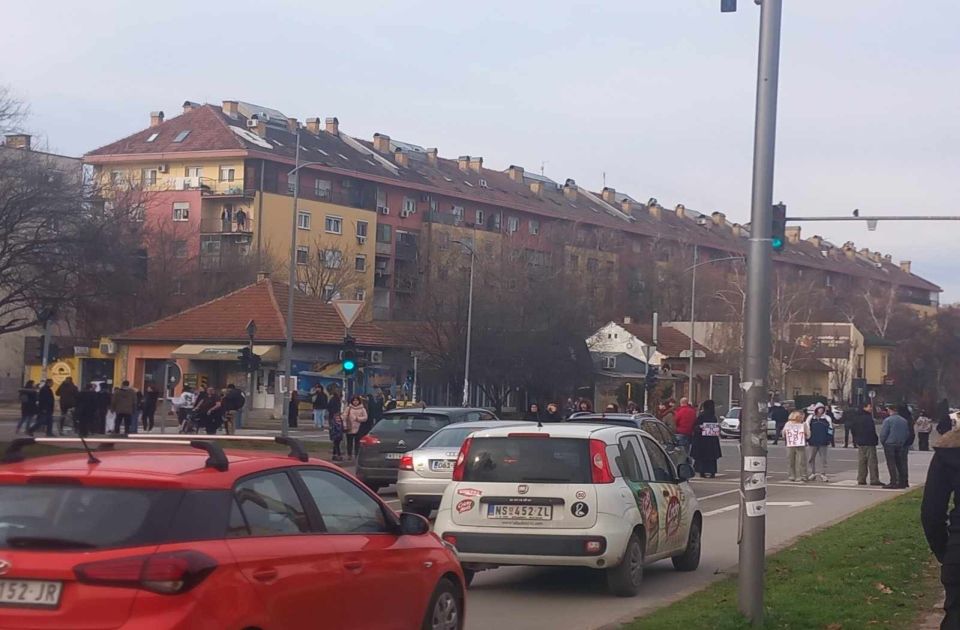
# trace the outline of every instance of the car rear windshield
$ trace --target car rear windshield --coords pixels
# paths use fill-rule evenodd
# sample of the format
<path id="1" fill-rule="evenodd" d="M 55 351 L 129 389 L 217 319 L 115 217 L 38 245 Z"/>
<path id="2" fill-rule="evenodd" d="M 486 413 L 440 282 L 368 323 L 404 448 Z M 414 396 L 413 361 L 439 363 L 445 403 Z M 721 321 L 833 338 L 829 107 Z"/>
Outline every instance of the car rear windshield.
<path id="1" fill-rule="evenodd" d="M 732 419 L 739 419 L 741 409 L 736 407 L 729 410 L 725 417 Z"/>
<path id="2" fill-rule="evenodd" d="M 451 422 L 448 417 L 435 414 L 413 413 L 402 413 L 400 414 L 389 414 L 379 421 L 371 432 L 375 434 L 401 433 L 408 431 L 433 433 Z"/>
<path id="3" fill-rule="evenodd" d="M 638 425 L 638 421 L 633 419 L 615 418 L 608 418 L 589 417 L 585 418 L 574 418 L 569 421 L 575 423 L 600 424 L 616 425 L 619 426 L 632 427 L 636 428 Z"/>
<path id="4" fill-rule="evenodd" d="M 421 446 L 424 448 L 430 447 L 445 448 L 455 448 L 459 449 L 464 441 L 469 435 L 478 430 L 475 428 L 448 428 L 438 432 L 426 440 Z"/>
<path id="5" fill-rule="evenodd" d="M 91 549 L 147 545 L 167 542 L 222 537 L 225 531 L 229 493 L 220 492 L 96 487 L 68 484 L 0 485 L 0 548 L 51 550 Z"/>
<path id="6" fill-rule="evenodd" d="M 470 446 L 463 477 L 464 481 L 485 482 L 568 483 L 590 483 L 592 478 L 589 460 L 589 445 L 587 440 L 563 438 L 504 437 L 500 438 L 478 438 L 473 440 Z"/>

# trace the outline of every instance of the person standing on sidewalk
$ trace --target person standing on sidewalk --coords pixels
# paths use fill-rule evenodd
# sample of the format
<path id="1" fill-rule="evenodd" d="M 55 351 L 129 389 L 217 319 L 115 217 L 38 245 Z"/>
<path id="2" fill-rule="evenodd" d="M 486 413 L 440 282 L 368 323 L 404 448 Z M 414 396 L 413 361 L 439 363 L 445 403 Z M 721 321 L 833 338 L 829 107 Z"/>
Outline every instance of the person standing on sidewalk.
<path id="1" fill-rule="evenodd" d="M 797 410 L 789 414 L 788 419 L 781 430 L 787 448 L 788 460 L 788 481 L 807 481 L 806 451 L 805 453 L 807 441 L 810 437 L 809 428 L 805 422 L 803 412 Z"/>
<path id="2" fill-rule="evenodd" d="M 813 481 L 819 476 L 820 481 L 828 482 L 827 454 L 833 438 L 833 425 L 829 417 L 826 413 L 826 407 L 821 403 L 817 403 L 812 414 L 806 421 L 810 437 L 808 441 L 808 465 L 810 472 L 808 480 Z M 817 473 L 817 462 L 818 458 L 821 464 L 820 474 Z"/>
<path id="3" fill-rule="evenodd" d="M 367 422 L 368 416 L 367 412 L 359 395 L 354 395 L 351 400 L 343 416 L 343 427 L 347 437 L 347 460 L 351 461 L 359 450 L 359 444 L 358 442 L 360 430 L 363 423 Z"/>
<path id="4" fill-rule="evenodd" d="M 773 443 L 778 444 L 779 439 L 791 415 L 782 404 L 780 401 L 774 403 L 774 404 L 770 411 L 770 419 L 774 421 L 776 428 Z M 802 412 L 796 412 L 800 415 L 802 423 L 803 417 Z M 805 465 L 803 470 L 806 470 Z"/>
<path id="5" fill-rule="evenodd" d="M 906 462 L 903 452 L 907 447 L 907 443 L 909 439 L 909 426 L 907 420 L 897 413 L 895 406 L 891 405 L 887 409 L 891 412 L 883 421 L 879 437 L 880 443 L 883 447 L 890 478 L 890 482 L 883 487 L 887 489 L 898 489 L 907 487 L 905 466 Z"/>
<path id="6" fill-rule="evenodd" d="M 680 399 L 680 404 L 675 413 L 676 433 L 677 441 L 686 451 L 689 456 L 690 453 L 694 428 L 697 418 L 697 414 L 695 409 L 690 403 L 688 398 L 684 397 Z"/>
<path id="7" fill-rule="evenodd" d="M 149 433 L 153 430 L 155 423 L 155 416 L 159 401 L 159 393 L 152 383 L 147 383 L 143 396 L 142 409 L 141 417 L 144 431 Z"/>
<path id="8" fill-rule="evenodd" d="M 29 428 L 28 433 L 32 437 L 36 429 L 42 426 L 45 427 L 46 437 L 53 437 L 53 416 L 55 404 L 55 399 L 52 387 L 53 383 L 52 379 L 47 379 L 40 388 L 37 394 L 37 415 L 33 426 Z"/>
<path id="9" fill-rule="evenodd" d="M 944 604 L 944 618 L 941 625 L 942 629 L 960 629 L 960 506 L 960 462 L 960 432 L 954 431 L 947 433 L 939 440 L 929 467 L 921 507 L 921 521 L 929 547 L 940 563 L 940 576 L 945 595 Z"/>
<path id="10" fill-rule="evenodd" d="M 36 418 L 38 407 L 38 393 L 33 380 L 28 380 L 18 392 L 21 409 L 21 417 L 14 432 L 18 434 L 22 427 L 25 431 L 29 432 Z"/>
<path id="11" fill-rule="evenodd" d="M 867 474 L 869 470 L 870 485 L 877 486 L 883 485 L 879 478 L 877 450 L 878 438 L 873 413 L 873 404 L 867 401 L 856 411 L 848 411 L 851 415 L 848 425 L 853 434 L 853 438 L 858 450 L 858 485 L 867 485 Z"/>
<path id="12" fill-rule="evenodd" d="M 58 424 L 58 434 L 63 436 L 64 424 L 68 417 L 73 417 L 73 411 L 77 403 L 77 394 L 80 392 L 73 382 L 72 377 L 66 377 L 65 379 L 56 390 L 56 395 L 59 399 L 60 413 Z"/>
<path id="13" fill-rule="evenodd" d="M 135 413 L 137 409 L 137 392 L 131 388 L 128 379 L 121 382 L 121 388 L 116 391 L 112 400 L 112 409 L 116 415 L 115 433 L 120 434 L 122 425 L 124 434 L 129 434 L 131 431 L 131 425 Z"/>
<path id="14" fill-rule="evenodd" d="M 322 384 L 317 384 L 312 393 L 312 402 L 313 417 L 315 428 L 323 430 L 324 426 L 324 422 L 327 411 L 328 398 L 323 388 Z"/>
<path id="15" fill-rule="evenodd" d="M 929 451 L 929 447 L 930 435 L 933 430 L 934 426 L 933 420 L 928 416 L 926 411 L 922 410 L 915 424 L 915 430 L 917 434 L 918 442 L 920 451 Z"/>

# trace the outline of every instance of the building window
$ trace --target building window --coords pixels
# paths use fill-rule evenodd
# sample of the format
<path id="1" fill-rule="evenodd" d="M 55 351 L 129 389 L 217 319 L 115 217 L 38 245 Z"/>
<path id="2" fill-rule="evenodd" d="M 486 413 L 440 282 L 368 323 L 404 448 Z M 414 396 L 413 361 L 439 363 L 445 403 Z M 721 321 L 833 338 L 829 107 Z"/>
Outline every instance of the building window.
<path id="1" fill-rule="evenodd" d="M 824 277 L 825 286 L 829 288 L 833 286 L 833 280 L 831 274 L 827 273 Z"/>
<path id="2" fill-rule="evenodd" d="M 343 258 L 343 254 L 340 250 L 334 249 L 325 249 L 322 253 L 323 264 L 325 268 L 332 269 L 338 269 L 342 266 Z"/>
<path id="3" fill-rule="evenodd" d="M 519 219 L 514 216 L 509 216 L 507 219 L 507 233 L 510 234 L 517 232 L 519 229 Z"/>
<path id="4" fill-rule="evenodd" d="M 141 222 L 145 221 L 145 209 L 143 205 L 138 204 L 131 207 L 130 214 L 130 220 L 137 222 Z"/>
<path id="5" fill-rule="evenodd" d="M 159 134 L 155 132 L 155 133 L 150 134 L 150 135 L 146 140 L 147 143 L 153 142 L 156 140 Z"/>
<path id="6" fill-rule="evenodd" d="M 603 359 L 603 369 L 616 369 L 616 356 L 604 356 Z"/>
<path id="7" fill-rule="evenodd" d="M 357 288 L 355 292 L 355 300 L 359 301 L 363 301 L 365 298 L 366 293 L 364 288 Z"/>
<path id="8" fill-rule="evenodd" d="M 501 227 L 501 215 L 498 211 L 492 214 L 491 221 L 491 229 L 499 231 Z"/>
<path id="9" fill-rule="evenodd" d="M 173 140 L 174 143 L 180 143 L 184 141 L 190 134 L 190 130 L 185 130 L 178 133 Z"/>
<path id="10" fill-rule="evenodd" d="M 181 296 L 186 294 L 183 288 L 183 281 L 178 279 L 175 283 L 174 295 Z"/>
<path id="11" fill-rule="evenodd" d="M 309 246 L 297 246 L 296 251 L 296 263 L 300 265 L 304 265 L 308 264 L 309 260 Z"/>
<path id="12" fill-rule="evenodd" d="M 889 356 L 886 352 L 882 352 L 881 357 L 881 371 L 885 377 L 888 373 L 889 369 Z"/>
<path id="13" fill-rule="evenodd" d="M 174 240 L 174 257 L 182 259 L 188 257 L 188 248 L 186 240 Z"/>
<path id="14" fill-rule="evenodd" d="M 464 216 L 464 209 L 462 206 L 452 205 L 451 212 L 454 218 L 455 223 L 459 224 L 463 222 Z"/>
<path id="15" fill-rule="evenodd" d="M 586 266 L 587 270 L 595 272 L 599 269 L 599 260 L 595 258 L 588 258 Z"/>
<path id="16" fill-rule="evenodd" d="M 366 268 L 366 255 L 355 255 L 355 270 L 359 272 L 365 272 Z"/>
<path id="17" fill-rule="evenodd" d="M 322 295 L 322 301 L 329 302 L 337 297 L 337 293 L 333 285 L 327 285 L 323 288 Z"/>
<path id="18" fill-rule="evenodd" d="M 376 193 L 376 200 L 377 210 L 385 214 L 389 213 L 389 209 L 387 205 L 387 198 L 386 191 L 383 189 L 378 187 Z"/>
<path id="19" fill-rule="evenodd" d="M 110 174 L 110 179 L 111 185 L 118 186 L 123 183 L 125 179 L 124 172 L 120 170 L 113 170 Z"/>
<path id="20" fill-rule="evenodd" d="M 528 223 L 529 233 L 532 235 L 539 235 L 540 224 L 539 220 L 534 219 L 530 219 Z"/>
<path id="21" fill-rule="evenodd" d="M 361 244 L 367 238 L 368 234 L 368 221 L 358 221 L 356 225 L 356 235 L 360 240 Z"/>
<path id="22" fill-rule="evenodd" d="M 438 200 L 431 196 L 429 196 L 429 207 L 431 211 L 436 212 L 438 208 Z"/>
<path id="23" fill-rule="evenodd" d="M 332 185 L 330 181 L 318 179 L 315 182 L 315 186 L 314 190 L 316 198 L 323 200 L 327 200 L 331 199 L 332 193 Z"/>
<path id="24" fill-rule="evenodd" d="M 298 211 L 297 218 L 297 225 L 298 229 L 309 230 L 311 229 L 311 216 L 310 212 L 302 211 Z"/>
<path id="25" fill-rule="evenodd" d="M 156 185 L 157 181 L 158 170 L 154 168 L 155 169 L 142 169 L 141 174 L 141 180 L 143 185 L 148 186 Z"/>
<path id="26" fill-rule="evenodd" d="M 575 268 L 579 266 L 579 256 L 575 254 L 570 254 L 568 260 L 570 266 Z"/>
<path id="27" fill-rule="evenodd" d="M 392 243 L 392 229 L 389 224 L 385 224 L 379 223 L 377 226 L 377 242 L 382 243 Z"/>
<path id="28" fill-rule="evenodd" d="M 416 199 L 409 197 L 404 197 L 403 204 L 403 212 L 407 214 L 412 214 L 416 212 Z"/>
<path id="29" fill-rule="evenodd" d="M 224 166 L 220 166 L 219 171 L 219 181 L 224 182 L 233 182 L 235 178 L 235 168 L 231 167 Z"/>
<path id="30" fill-rule="evenodd" d="M 482 226 L 484 223 L 485 216 L 484 215 L 484 211 L 480 209 L 476 209 L 476 224 Z"/>
<path id="31" fill-rule="evenodd" d="M 176 222 L 185 222 L 189 220 L 189 209 L 190 205 L 189 202 L 174 202 L 173 207 L 172 220 Z"/>
<path id="32" fill-rule="evenodd" d="M 614 261 L 610 260 L 609 260 L 605 262 L 605 269 L 607 273 L 612 275 L 613 274 L 615 269 L 615 265 Z"/>
<path id="33" fill-rule="evenodd" d="M 330 215 L 325 216 L 325 230 L 327 233 L 338 234 L 342 234 L 342 228 L 343 220 L 341 217 Z"/>
<path id="34" fill-rule="evenodd" d="M 202 167 L 198 166 L 186 166 L 185 169 L 185 177 L 190 178 L 195 178 L 199 181 L 202 175 Z"/>

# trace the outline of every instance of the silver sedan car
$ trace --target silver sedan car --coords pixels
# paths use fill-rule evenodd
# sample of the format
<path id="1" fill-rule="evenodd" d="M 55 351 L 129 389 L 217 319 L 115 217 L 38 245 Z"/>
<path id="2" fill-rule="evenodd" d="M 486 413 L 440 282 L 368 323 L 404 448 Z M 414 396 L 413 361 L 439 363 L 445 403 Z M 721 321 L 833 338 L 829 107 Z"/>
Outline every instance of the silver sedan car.
<path id="1" fill-rule="evenodd" d="M 439 505 L 443 494 L 452 477 L 453 470 L 461 445 L 470 434 L 480 430 L 508 426 L 512 424 L 520 426 L 534 424 L 529 422 L 493 421 L 475 421 L 451 424 L 435 432 L 416 449 L 404 454 L 400 461 L 398 479 L 396 487 L 402 511 L 412 512 L 428 517 Z"/>

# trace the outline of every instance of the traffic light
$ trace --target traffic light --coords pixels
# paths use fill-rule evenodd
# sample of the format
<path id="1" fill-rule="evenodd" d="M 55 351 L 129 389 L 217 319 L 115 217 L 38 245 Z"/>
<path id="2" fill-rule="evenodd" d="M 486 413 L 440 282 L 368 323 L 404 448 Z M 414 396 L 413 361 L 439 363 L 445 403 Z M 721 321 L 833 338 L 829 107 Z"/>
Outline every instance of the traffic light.
<path id="1" fill-rule="evenodd" d="M 244 347 L 239 350 L 238 360 L 244 372 L 251 372 L 252 355 L 253 356 L 251 349 L 248 347 Z"/>
<path id="2" fill-rule="evenodd" d="M 358 357 L 356 349 L 356 340 L 351 335 L 346 335 L 343 341 L 343 348 L 341 352 L 341 369 L 346 376 L 350 376 L 355 373 L 358 365 Z"/>
<path id="3" fill-rule="evenodd" d="M 773 205 L 772 219 L 771 242 L 772 247 L 775 252 L 779 252 L 784 249 L 786 242 L 786 206 L 782 203 Z"/>
<path id="4" fill-rule="evenodd" d="M 51 342 L 48 347 L 47 356 L 47 360 L 48 364 L 56 362 L 60 359 L 61 351 L 59 347 L 56 343 Z"/>
<path id="5" fill-rule="evenodd" d="M 647 391 L 651 391 L 656 388 L 659 380 L 658 374 L 659 370 L 656 366 L 649 366 L 646 373 L 645 380 L 645 387 Z"/>

